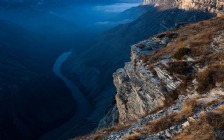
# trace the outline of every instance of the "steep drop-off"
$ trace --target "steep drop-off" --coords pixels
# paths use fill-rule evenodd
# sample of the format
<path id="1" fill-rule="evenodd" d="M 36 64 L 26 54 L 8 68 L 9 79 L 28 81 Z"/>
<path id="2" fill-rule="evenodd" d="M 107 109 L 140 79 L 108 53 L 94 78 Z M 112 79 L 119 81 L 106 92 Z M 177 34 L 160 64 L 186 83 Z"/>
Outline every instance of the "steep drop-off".
<path id="1" fill-rule="evenodd" d="M 89 136 L 76 138 L 79 139 L 97 139 L 120 140 L 140 139 L 141 140 L 166 139 L 173 139 L 177 140 L 184 139 L 215 139 L 219 140 L 224 138 L 224 76 L 224 17 L 219 17 L 194 24 L 190 24 L 183 27 L 165 32 L 131 46 L 131 61 L 125 64 L 125 67 L 117 70 L 113 76 L 115 85 L 117 90 L 116 99 L 117 117 L 118 123 L 111 127 L 108 127 L 98 131 Z M 116 110 L 107 115 L 102 121 L 109 123 L 110 118 Z"/>
<path id="2" fill-rule="evenodd" d="M 56 58 L 64 48 L 59 49 L 58 42 L 53 39 L 50 41 L 46 42 L 45 37 L 37 33 L 32 32 L 16 24 L 6 21 L 1 20 L 0 23 L 0 97 L 0 139 L 8 140 L 21 139 L 25 140 L 36 139 L 51 129 L 60 125 L 65 121 L 67 121 L 75 112 L 76 104 L 72 97 L 71 93 L 60 79 L 55 76 L 52 71 L 52 67 Z"/>
<path id="3" fill-rule="evenodd" d="M 129 57 L 130 45 L 147 38 L 151 36 L 170 29 L 175 28 L 183 24 L 195 22 L 208 19 L 216 15 L 206 12 L 194 10 L 186 10 L 178 9 L 178 7 L 171 7 L 161 11 L 158 7 L 148 6 L 148 12 L 144 14 L 136 20 L 128 24 L 120 25 L 112 29 L 97 37 L 93 42 L 91 48 L 84 53 L 80 54 L 72 54 L 64 64 L 62 69 L 64 74 L 76 84 L 89 100 L 93 104 L 94 110 L 90 117 L 89 123 L 94 122 L 98 122 L 100 118 L 104 115 L 105 111 L 112 102 L 114 97 L 115 91 L 113 84 L 112 73 L 118 68 L 123 66 L 124 62 L 128 61 Z"/>

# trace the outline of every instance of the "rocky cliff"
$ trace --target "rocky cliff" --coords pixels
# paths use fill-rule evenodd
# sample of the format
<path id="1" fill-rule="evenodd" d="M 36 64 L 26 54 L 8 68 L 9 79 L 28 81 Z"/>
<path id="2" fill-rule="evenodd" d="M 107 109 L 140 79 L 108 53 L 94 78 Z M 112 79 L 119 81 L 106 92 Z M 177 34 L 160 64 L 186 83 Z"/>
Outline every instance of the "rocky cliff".
<path id="1" fill-rule="evenodd" d="M 144 0 L 143 5 L 150 5 L 161 6 L 165 6 L 167 9 L 167 5 L 174 7 L 177 7 L 181 9 L 188 10 L 198 10 L 207 11 L 212 13 L 216 13 L 219 17 L 220 16 L 224 14 L 224 1 L 222 0 Z"/>
<path id="2" fill-rule="evenodd" d="M 93 111 L 88 120 L 90 124 L 97 124 L 101 117 L 105 115 L 106 110 L 113 100 L 116 91 L 113 84 L 113 80 L 112 76 L 114 72 L 118 68 L 123 66 L 125 61 L 126 63 L 130 57 L 130 45 L 134 44 L 149 37 L 176 27 L 179 26 L 179 23 L 192 23 L 204 20 L 209 19 L 214 16 L 213 14 L 206 12 L 194 10 L 188 11 L 183 10 L 176 8 L 167 9 L 161 10 L 157 7 L 149 6 L 147 12 L 131 23 L 120 25 L 106 32 L 95 38 L 95 40 L 88 45 L 82 48 L 89 48 L 91 45 L 91 48 L 83 53 L 78 54 L 74 53 L 70 56 L 64 64 L 62 70 L 64 74 L 76 84 L 77 84 L 82 92 L 88 97 L 90 101 L 93 105 Z M 144 111 L 139 110 L 142 112 L 147 111 L 150 111 L 146 108 L 151 104 L 139 107 Z M 158 93 L 158 98 L 162 98 L 159 90 Z M 139 116 L 139 114 L 137 115 L 131 116 L 131 118 L 135 118 Z M 158 84 L 154 84 L 156 85 L 151 85 L 152 87 L 159 86 Z M 142 79 L 136 79 L 141 82 Z M 110 119 L 114 118 L 112 115 Z M 130 113 L 133 110 L 129 110 Z M 106 118 L 107 121 L 110 118 Z M 74 131 L 70 132 L 74 134 Z M 151 98 L 150 96 L 146 98 Z M 154 102 L 155 104 L 158 102 Z M 142 115 L 146 113 L 142 113 Z"/>
<path id="3" fill-rule="evenodd" d="M 165 32 L 131 46 L 131 61 L 125 64 L 124 68 L 119 69 L 113 74 L 115 86 L 117 90 L 116 99 L 116 106 L 118 114 L 118 124 L 98 131 L 92 135 L 76 139 L 96 139 L 123 140 L 140 139 L 144 140 L 163 139 L 195 139 L 199 138 L 206 139 L 224 139 L 224 116 L 224 63 L 224 17 L 220 17 L 194 24 L 186 25 L 184 27 Z"/>
<path id="4" fill-rule="evenodd" d="M 152 39 L 143 41 L 131 47 L 131 62 L 126 63 L 124 69 L 118 69 L 116 73 L 113 74 L 114 79 L 114 83 L 116 87 L 117 91 L 116 98 L 117 107 L 119 112 L 119 122 L 123 123 L 134 120 L 146 115 L 153 110 L 159 107 L 164 106 L 166 97 L 166 91 L 176 89 L 181 82 L 178 80 L 174 80 L 175 78 L 168 73 L 163 67 L 163 63 L 164 65 L 168 59 L 164 58 L 163 62 L 159 62 L 154 64 L 147 62 L 145 56 L 150 54 L 154 51 L 158 50 L 165 47 L 169 42 L 173 39 L 166 36 L 171 36 L 175 37 L 177 34 L 171 34 L 165 36 L 162 38 L 153 37 Z"/>

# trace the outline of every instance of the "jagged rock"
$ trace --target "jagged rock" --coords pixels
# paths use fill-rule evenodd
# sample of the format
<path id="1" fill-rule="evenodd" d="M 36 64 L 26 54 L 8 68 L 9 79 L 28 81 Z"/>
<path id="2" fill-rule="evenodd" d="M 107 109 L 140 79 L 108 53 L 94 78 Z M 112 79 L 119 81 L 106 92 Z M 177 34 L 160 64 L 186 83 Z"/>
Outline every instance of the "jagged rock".
<path id="1" fill-rule="evenodd" d="M 151 39 L 143 41 L 131 47 L 131 62 L 126 63 L 124 69 L 118 69 L 113 75 L 114 79 L 114 83 L 116 87 L 117 91 L 116 97 L 116 101 L 119 114 L 119 122 L 122 123 L 126 123 L 126 122 L 138 119 L 155 109 L 164 105 L 166 94 L 161 88 L 162 83 L 166 85 L 170 89 L 175 89 L 179 85 L 180 81 L 174 81 L 172 77 L 168 73 L 166 70 L 162 70 L 158 67 L 154 67 L 158 77 L 155 76 L 147 64 L 145 64 L 142 57 L 150 53 L 154 50 L 161 49 L 159 48 L 165 47 L 168 42 L 163 40 L 170 40 L 167 38 L 155 38 L 155 37 Z M 152 40 L 158 40 L 156 42 Z"/>
<path id="2" fill-rule="evenodd" d="M 190 124 L 187 120 L 186 122 L 182 124 L 183 128 L 184 128 L 190 125 Z"/>
<path id="3" fill-rule="evenodd" d="M 163 7 L 165 5 L 169 5 L 173 7 L 177 7 L 181 9 L 188 10 L 194 10 L 192 9 L 200 10 L 208 12 L 215 13 L 218 15 L 216 16 L 222 16 L 224 13 L 224 1 L 222 0 L 189 0 L 144 0 L 143 5 L 154 5 L 158 7 Z"/>

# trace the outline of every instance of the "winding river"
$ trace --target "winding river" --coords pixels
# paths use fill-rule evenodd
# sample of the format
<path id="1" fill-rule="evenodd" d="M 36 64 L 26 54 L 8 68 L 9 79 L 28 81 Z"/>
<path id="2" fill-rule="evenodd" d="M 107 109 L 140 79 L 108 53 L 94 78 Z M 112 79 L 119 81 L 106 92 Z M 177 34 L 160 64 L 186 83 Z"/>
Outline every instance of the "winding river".
<path id="1" fill-rule="evenodd" d="M 65 52 L 60 56 L 58 58 L 55 63 L 53 67 L 53 71 L 57 77 L 58 77 L 63 80 L 67 87 L 71 90 L 74 100 L 76 100 L 78 106 L 75 114 L 69 121 L 65 123 L 61 126 L 49 132 L 40 138 L 40 140 L 51 140 L 60 138 L 61 136 L 70 130 L 76 125 L 80 123 L 87 118 L 87 117 L 91 110 L 88 102 L 84 96 L 79 90 L 73 83 L 73 82 L 66 78 L 61 72 L 61 67 L 62 65 L 72 52 L 70 50 L 69 52 Z"/>

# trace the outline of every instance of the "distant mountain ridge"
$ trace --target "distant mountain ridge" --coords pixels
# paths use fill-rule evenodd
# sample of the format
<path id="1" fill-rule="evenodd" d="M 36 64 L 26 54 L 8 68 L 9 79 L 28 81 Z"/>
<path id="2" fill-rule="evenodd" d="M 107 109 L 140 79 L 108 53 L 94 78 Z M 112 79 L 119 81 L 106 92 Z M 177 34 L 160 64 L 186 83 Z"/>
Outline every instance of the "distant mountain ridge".
<path id="1" fill-rule="evenodd" d="M 165 8 L 170 7 L 177 7 L 181 9 L 188 10 L 201 10 L 207 12 L 216 13 L 218 17 L 224 15 L 224 0 L 144 0 L 143 5 L 153 5 L 157 7 L 161 7 Z"/>

